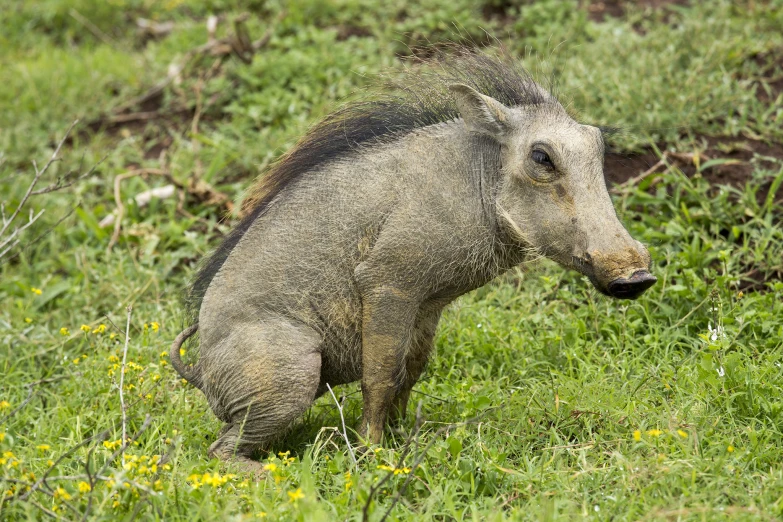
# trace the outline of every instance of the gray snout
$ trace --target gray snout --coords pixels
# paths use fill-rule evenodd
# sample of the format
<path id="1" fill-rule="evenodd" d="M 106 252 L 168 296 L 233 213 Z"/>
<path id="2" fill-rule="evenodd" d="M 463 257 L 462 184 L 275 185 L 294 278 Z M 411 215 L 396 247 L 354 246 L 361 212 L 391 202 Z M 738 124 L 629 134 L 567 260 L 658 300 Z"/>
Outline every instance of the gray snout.
<path id="1" fill-rule="evenodd" d="M 619 299 L 635 299 L 637 298 L 657 282 L 657 278 L 645 270 L 640 270 L 633 273 L 630 278 L 619 278 L 609 283 L 607 289 L 610 296 Z"/>

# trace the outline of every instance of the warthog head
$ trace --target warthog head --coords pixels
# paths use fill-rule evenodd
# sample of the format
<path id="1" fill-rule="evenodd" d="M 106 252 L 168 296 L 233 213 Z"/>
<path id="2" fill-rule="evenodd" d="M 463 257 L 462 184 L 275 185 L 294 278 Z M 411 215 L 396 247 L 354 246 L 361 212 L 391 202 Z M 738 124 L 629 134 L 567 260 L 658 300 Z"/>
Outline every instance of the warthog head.
<path id="1" fill-rule="evenodd" d="M 635 299 L 657 281 L 649 272 L 651 261 L 648 251 L 641 243 L 633 239 L 618 219 L 607 190 L 603 173 L 604 144 L 601 131 L 596 127 L 579 124 L 570 117 L 561 105 L 551 98 L 546 102 L 511 108 L 462 84 L 456 84 L 449 87 L 456 98 L 460 114 L 471 131 L 490 136 L 501 145 L 502 177 L 496 198 L 497 220 L 523 243 L 562 265 L 574 269 L 587 276 L 599 291 L 614 298 Z"/>

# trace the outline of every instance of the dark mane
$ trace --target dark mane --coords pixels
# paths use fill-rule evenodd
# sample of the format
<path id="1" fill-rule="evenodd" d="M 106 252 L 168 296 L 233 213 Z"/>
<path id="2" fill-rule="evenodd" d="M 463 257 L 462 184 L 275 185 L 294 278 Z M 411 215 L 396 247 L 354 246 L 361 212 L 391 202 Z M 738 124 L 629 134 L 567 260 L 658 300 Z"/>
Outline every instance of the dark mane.
<path id="1" fill-rule="evenodd" d="M 439 53 L 423 66 L 409 67 L 402 79 L 390 82 L 391 94 L 380 94 L 372 99 L 347 105 L 328 116 L 305 134 L 295 147 L 272 165 L 249 195 L 244 216 L 217 248 L 202 264 L 193 280 L 186 297 L 186 303 L 192 316 L 197 316 L 204 296 L 212 280 L 239 241 L 255 220 L 264 214 L 271 202 L 286 188 L 315 167 L 355 152 L 357 148 L 390 141 L 419 128 L 452 120 L 458 117 L 456 105 L 448 91 L 448 85 L 454 83 L 466 84 L 510 107 L 544 103 L 555 99 L 535 83 L 526 71 L 503 60 L 465 49 L 457 49 L 456 53 Z"/>

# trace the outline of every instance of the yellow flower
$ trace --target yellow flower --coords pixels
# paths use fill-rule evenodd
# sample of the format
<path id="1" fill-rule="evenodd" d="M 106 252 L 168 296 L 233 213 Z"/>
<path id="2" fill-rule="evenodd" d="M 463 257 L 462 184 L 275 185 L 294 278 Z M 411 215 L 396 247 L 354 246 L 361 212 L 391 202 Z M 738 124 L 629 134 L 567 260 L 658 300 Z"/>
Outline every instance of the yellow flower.
<path id="1" fill-rule="evenodd" d="M 727 448 L 727 452 L 732 453 L 736 450 L 735 449 L 732 445 L 729 445 Z"/>
<path id="2" fill-rule="evenodd" d="M 268 463 L 263 466 L 263 469 L 269 471 L 273 472 L 277 470 L 277 465 L 274 463 Z"/>
<path id="3" fill-rule="evenodd" d="M 160 327 L 159 323 L 157 322 L 152 322 L 150 326 L 154 332 L 158 332 Z"/>
<path id="4" fill-rule="evenodd" d="M 184 357 L 186 353 L 186 350 L 182 348 L 180 348 L 179 352 L 181 357 Z"/>
<path id="5" fill-rule="evenodd" d="M 94 334 L 102 334 L 106 331 L 106 327 L 105 324 L 101 324 L 91 332 Z"/>
<path id="6" fill-rule="evenodd" d="M 91 491 L 91 487 L 90 484 L 84 481 L 80 481 L 78 484 L 78 488 L 79 492 L 84 493 Z"/>
<path id="7" fill-rule="evenodd" d="M 4 432 L 0 432 L 0 442 L 3 442 L 5 437 L 5 433 Z"/>
<path id="8" fill-rule="evenodd" d="M 54 498 L 56 499 L 60 498 L 67 501 L 71 499 L 72 498 L 70 494 L 63 488 L 62 487 L 58 487 L 54 492 Z"/>
<path id="9" fill-rule="evenodd" d="M 402 468 L 395 468 L 394 471 L 394 475 L 405 474 L 406 474 L 410 473 L 411 469 L 412 468 L 406 467 Z"/>
<path id="10" fill-rule="evenodd" d="M 31 290 L 31 292 L 35 294 L 40 296 L 42 294 L 42 290 L 38 288 L 33 287 L 29 290 Z"/>
<path id="11" fill-rule="evenodd" d="M 10 407 L 10 403 L 8 401 L 4 400 L 2 401 L 0 401 L 0 410 L 4 410 Z"/>
<path id="12" fill-rule="evenodd" d="M 103 441 L 103 446 L 108 449 L 111 450 L 115 449 L 121 446 L 122 444 L 121 440 L 117 440 L 115 441 Z"/>
<path id="13" fill-rule="evenodd" d="M 160 352 L 160 354 L 161 359 L 163 357 L 167 357 L 169 355 L 168 351 L 164 351 Z"/>
<path id="14" fill-rule="evenodd" d="M 110 333 L 109 338 L 110 340 L 114 340 L 117 336 L 117 334 L 115 333 Z"/>
<path id="15" fill-rule="evenodd" d="M 739 293 L 738 291 L 737 298 L 740 299 L 744 297 L 744 294 L 741 290 Z"/>
<path id="16" fill-rule="evenodd" d="M 48 460 L 47 461 L 47 466 L 52 467 L 54 465 L 54 461 L 50 459 Z"/>
<path id="17" fill-rule="evenodd" d="M 83 323 L 80 327 L 80 330 L 86 333 L 91 331 L 91 329 L 88 325 L 84 324 Z"/>
<path id="18" fill-rule="evenodd" d="M 287 493 L 290 502 L 294 502 L 301 499 L 305 497 L 306 496 L 302 493 L 301 488 L 299 488 L 293 492 L 289 491 Z"/>
<path id="19" fill-rule="evenodd" d="M 633 439 L 636 441 L 640 441 L 641 439 L 641 431 L 639 430 L 635 430 L 633 433 Z"/>
<path id="20" fill-rule="evenodd" d="M 146 332 L 149 330 L 149 326 L 148 323 L 144 323 L 143 326 L 143 331 Z"/>
<path id="21" fill-rule="evenodd" d="M 77 358 L 72 361 L 72 362 L 74 365 L 78 365 L 80 361 L 80 358 Z"/>
<path id="22" fill-rule="evenodd" d="M 29 324 L 32 323 L 33 319 L 29 317 L 26 317 L 24 320 L 24 322 Z"/>
<path id="23" fill-rule="evenodd" d="M 390 466 L 386 465 L 378 465 L 377 468 L 378 469 L 386 471 L 394 471 L 394 468 Z"/>
<path id="24" fill-rule="evenodd" d="M 659 437 L 659 436 L 664 433 L 661 430 L 657 429 L 652 429 L 650 430 L 646 431 L 647 435 L 654 437 Z"/>
<path id="25" fill-rule="evenodd" d="M 65 336 L 71 335 L 70 334 L 70 332 L 68 328 L 66 327 L 62 327 L 59 331 L 60 335 Z"/>
<path id="26" fill-rule="evenodd" d="M 46 451 L 50 450 L 50 446 L 47 444 L 43 444 L 36 446 L 36 448 L 41 451 Z"/>
<path id="27" fill-rule="evenodd" d="M 679 429 L 677 430 L 678 436 L 679 434 L 682 438 L 686 438 L 688 437 L 688 433 L 681 429 Z"/>

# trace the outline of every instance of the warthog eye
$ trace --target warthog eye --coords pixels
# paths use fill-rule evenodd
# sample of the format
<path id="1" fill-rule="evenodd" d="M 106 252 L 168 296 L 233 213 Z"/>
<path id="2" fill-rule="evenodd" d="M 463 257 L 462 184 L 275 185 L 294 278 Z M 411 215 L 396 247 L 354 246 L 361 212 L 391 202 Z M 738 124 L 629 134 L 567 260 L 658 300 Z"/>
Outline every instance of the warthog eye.
<path id="1" fill-rule="evenodd" d="M 554 165 L 549 156 L 546 152 L 539 150 L 533 150 L 532 155 L 532 160 L 539 164 L 550 168 L 554 168 Z"/>

